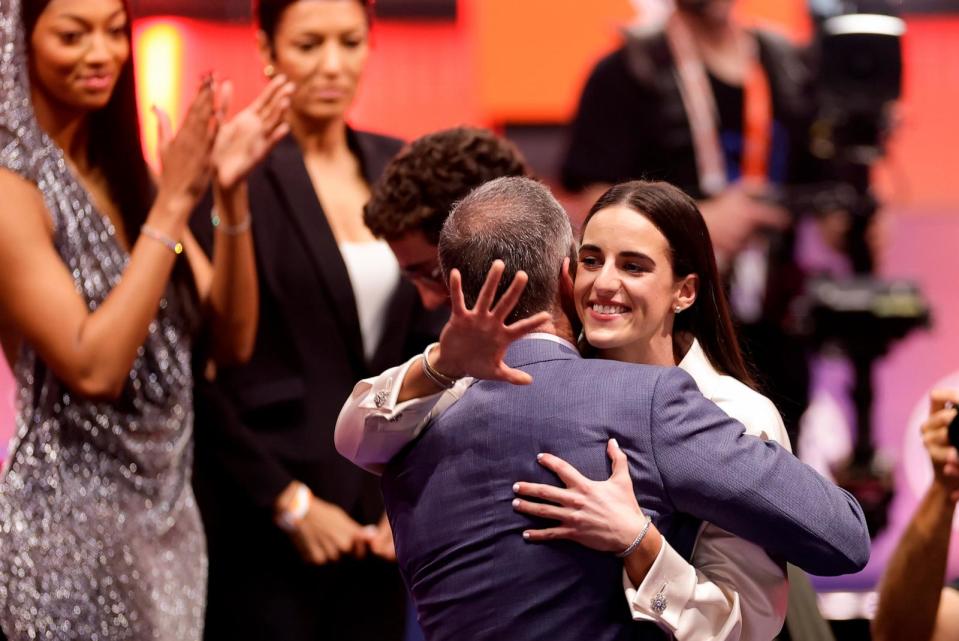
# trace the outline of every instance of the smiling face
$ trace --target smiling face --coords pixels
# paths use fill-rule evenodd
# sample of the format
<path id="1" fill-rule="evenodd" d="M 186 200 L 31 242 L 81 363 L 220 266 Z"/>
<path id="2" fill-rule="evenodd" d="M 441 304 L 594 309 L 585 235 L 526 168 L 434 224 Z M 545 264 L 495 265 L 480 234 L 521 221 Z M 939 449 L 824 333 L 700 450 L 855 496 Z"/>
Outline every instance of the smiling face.
<path id="1" fill-rule="evenodd" d="M 39 16 L 30 39 L 30 59 L 31 79 L 34 89 L 56 107 L 90 112 L 105 107 L 109 101 L 121 73 L 130 56 L 130 44 L 128 36 L 127 15 L 121 0 L 52 0 Z"/>
<path id="2" fill-rule="evenodd" d="M 272 47 L 264 40 L 262 45 L 265 56 L 278 73 L 286 75 L 296 86 L 291 107 L 295 116 L 311 120 L 323 120 L 342 117 L 352 102 L 368 56 L 368 18 L 365 7 L 356 0 L 301 0 L 292 4 L 284 10 L 273 34 Z"/>
<path id="3" fill-rule="evenodd" d="M 589 221 L 584 229 L 574 290 L 577 313 L 581 317 L 588 342 L 607 358 L 629 362 L 664 365 L 674 365 L 672 338 L 674 310 L 677 305 L 684 309 L 695 300 L 696 275 L 676 279 L 671 265 L 669 244 L 663 235 L 646 217 L 624 205 L 614 205 L 598 211 Z"/>

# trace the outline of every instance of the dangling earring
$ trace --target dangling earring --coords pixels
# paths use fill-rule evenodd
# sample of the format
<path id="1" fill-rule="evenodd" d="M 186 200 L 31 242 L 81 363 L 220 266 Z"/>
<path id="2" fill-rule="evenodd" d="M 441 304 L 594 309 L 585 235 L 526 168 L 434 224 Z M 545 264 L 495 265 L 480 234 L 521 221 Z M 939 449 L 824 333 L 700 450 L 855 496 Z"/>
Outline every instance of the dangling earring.
<path id="1" fill-rule="evenodd" d="M 276 74 L 276 70 L 273 64 L 267 64 L 264 68 L 264 75 L 268 78 L 272 79 Z"/>

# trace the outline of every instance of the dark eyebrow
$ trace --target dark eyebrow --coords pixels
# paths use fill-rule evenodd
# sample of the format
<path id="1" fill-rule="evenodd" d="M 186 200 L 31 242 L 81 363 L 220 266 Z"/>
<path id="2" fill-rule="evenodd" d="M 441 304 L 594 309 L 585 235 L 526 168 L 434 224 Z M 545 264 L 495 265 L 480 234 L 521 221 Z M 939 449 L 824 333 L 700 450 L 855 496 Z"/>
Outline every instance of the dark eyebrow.
<path id="1" fill-rule="evenodd" d="M 649 256 L 644 253 L 635 251 L 625 251 L 618 254 L 621 257 L 625 258 L 629 258 L 648 261 L 652 263 L 656 262 Z"/>
<path id="2" fill-rule="evenodd" d="M 86 19 L 76 15 L 67 13 L 60 16 L 60 17 L 72 20 L 87 28 L 93 26 Z M 112 13 L 107 19 L 107 22 L 113 21 L 117 16 L 125 14 L 125 9 L 121 8 Z"/>
<path id="3" fill-rule="evenodd" d="M 651 257 L 644 253 L 636 251 L 623 251 L 618 254 L 619 257 L 647 261 L 655 264 L 655 261 Z M 602 253 L 602 249 L 596 245 L 588 244 L 580 245 L 579 251 L 580 253 L 585 252 L 595 252 Z"/>

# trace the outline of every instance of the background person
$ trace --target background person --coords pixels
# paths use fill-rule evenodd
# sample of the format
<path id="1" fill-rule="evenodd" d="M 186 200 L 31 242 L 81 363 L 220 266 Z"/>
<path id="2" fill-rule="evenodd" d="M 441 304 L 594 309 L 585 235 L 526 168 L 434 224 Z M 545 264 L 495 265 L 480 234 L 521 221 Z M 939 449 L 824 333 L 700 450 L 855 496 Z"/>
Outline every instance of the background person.
<path id="1" fill-rule="evenodd" d="M 209 263 L 186 228 L 189 215 L 210 181 L 225 224 L 249 224 L 244 176 L 282 132 L 287 93 L 281 78 L 229 123 L 221 123 L 231 90 L 205 78 L 178 134 L 171 142 L 161 126 L 162 171 L 154 185 L 142 155 L 130 47 L 131 35 L 128 6 L 119 0 L 38 0 L 0 5 L 0 80 L 5 92 L 0 112 L 0 279 L 1 339 L 17 380 L 17 432 L 0 486 L 0 624 L 10 639 L 57 638 L 153 638 L 200 639 L 206 575 L 205 543 L 190 483 L 193 425 L 191 357 L 203 326 L 212 334 L 212 353 L 220 363 L 248 358 L 256 325 L 256 290 L 252 246 L 248 233 L 216 240 L 216 259 Z"/>
<path id="2" fill-rule="evenodd" d="M 529 176 L 531 172 L 524 158 L 512 143 L 487 129 L 474 127 L 456 127 L 427 134 L 410 143 L 391 160 L 376 184 L 370 201 L 365 208 L 364 221 L 374 236 L 386 240 L 399 264 L 401 271 L 416 287 L 425 308 L 433 310 L 448 305 L 449 293 L 439 265 L 437 246 L 441 229 L 453 205 L 481 185 L 493 179 L 508 176 Z"/>
<path id="3" fill-rule="evenodd" d="M 806 148 L 812 113 L 810 74 L 797 49 L 771 33 L 746 29 L 732 18 L 732 0 L 676 0 L 676 10 L 659 31 L 628 33 L 624 45 L 598 62 L 586 82 L 571 129 L 571 139 L 561 178 L 568 189 L 583 190 L 589 203 L 609 185 L 638 178 L 669 181 L 697 199 L 708 226 L 720 266 L 731 282 L 730 303 L 741 330 L 744 347 L 759 373 L 764 388 L 783 416 L 792 440 L 795 444 L 799 419 L 808 403 L 809 378 L 806 348 L 791 329 L 790 302 L 797 294 L 803 280 L 793 257 L 791 223 L 787 211 L 770 203 L 779 186 L 819 181 L 820 168 Z"/>
<path id="4" fill-rule="evenodd" d="M 936 390 L 931 393 L 930 415 L 921 427 L 923 440 L 933 468 L 933 480 L 891 557 L 880 585 L 879 604 L 872 625 L 872 637 L 877 641 L 909 638 L 918 641 L 945 641 L 959 636 L 959 584 L 952 583 L 943 588 L 956 503 L 959 499 L 959 454 L 949 440 L 949 423 L 956 418 L 959 393 L 954 390 Z"/>
<path id="5" fill-rule="evenodd" d="M 345 120 L 367 61 L 372 3 L 359 0 L 263 0 L 255 5 L 265 75 L 283 74 L 294 84 L 288 121 L 291 130 L 250 177 L 250 208 L 259 215 L 253 224 L 260 292 L 260 323 L 251 360 L 244 366 L 218 369 L 217 388 L 198 396 L 198 458 L 196 487 L 209 540 L 210 570 L 206 639 L 398 639 L 403 636 L 405 593 L 394 563 L 366 552 L 391 550 L 377 481 L 337 456 L 331 436 L 340 402 L 356 380 L 418 351 L 434 337 L 439 325 L 423 312 L 414 287 L 403 280 L 389 247 L 376 239 L 363 223 L 363 208 L 374 184 L 401 141 L 353 129 Z M 207 210 L 193 219 L 199 240 L 209 249 L 212 233 Z"/>

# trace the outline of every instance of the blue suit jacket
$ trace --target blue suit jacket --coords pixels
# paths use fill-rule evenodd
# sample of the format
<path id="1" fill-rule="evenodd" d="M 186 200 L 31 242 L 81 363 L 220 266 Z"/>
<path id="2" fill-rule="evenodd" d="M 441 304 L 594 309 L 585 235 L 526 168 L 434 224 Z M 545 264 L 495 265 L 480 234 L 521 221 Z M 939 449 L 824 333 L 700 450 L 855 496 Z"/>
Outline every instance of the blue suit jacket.
<path id="1" fill-rule="evenodd" d="M 382 480 L 400 566 L 417 606 L 420 621 L 430 641 L 491 639 L 568 641 L 663 638 L 656 626 L 632 622 L 622 591 L 620 559 L 567 542 L 528 544 L 521 537 L 522 530 L 547 524 L 512 510 L 513 482 L 523 480 L 554 483 L 558 481 L 535 461 L 537 452 L 551 452 L 567 460 L 589 478 L 600 480 L 610 476 L 606 442 L 614 436 L 629 457 L 631 477 L 641 506 L 675 547 L 688 555 L 701 519 L 714 523 L 817 575 L 859 571 L 868 560 L 869 541 L 861 509 L 851 496 L 823 478 L 778 445 L 743 435 L 743 427 L 701 396 L 691 378 L 680 370 L 581 358 L 576 352 L 553 341 L 526 339 L 511 345 L 505 361 L 532 374 L 534 384 L 522 387 L 487 381 L 474 384 L 460 401 L 434 421 L 419 439 L 391 462 Z"/>

